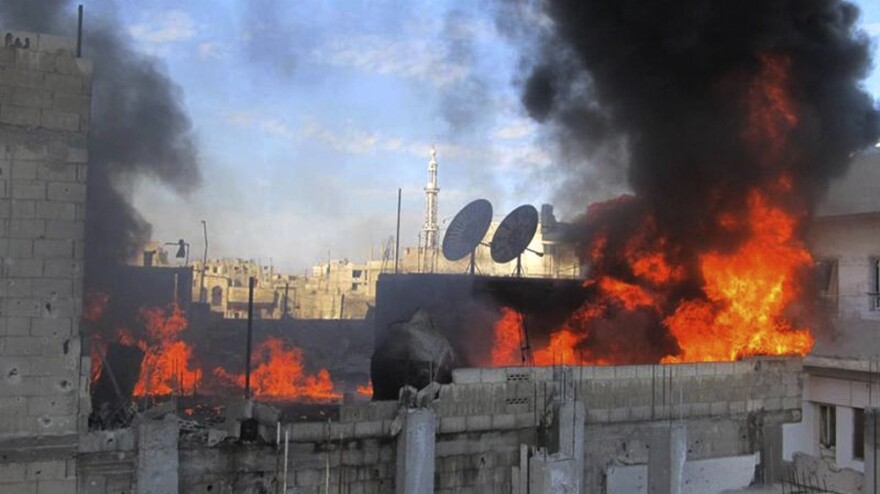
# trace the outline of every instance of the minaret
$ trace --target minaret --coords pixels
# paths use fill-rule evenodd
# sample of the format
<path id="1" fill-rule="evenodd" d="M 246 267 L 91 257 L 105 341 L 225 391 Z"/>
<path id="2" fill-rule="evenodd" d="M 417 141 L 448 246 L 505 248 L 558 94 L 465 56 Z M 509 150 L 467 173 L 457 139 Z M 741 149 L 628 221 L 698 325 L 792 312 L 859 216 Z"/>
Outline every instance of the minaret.
<path id="1" fill-rule="evenodd" d="M 437 246 L 438 216 L 438 194 L 439 190 L 437 179 L 437 174 L 436 149 L 432 146 L 431 153 L 431 158 L 428 167 L 428 184 L 424 189 L 426 202 L 425 221 L 423 229 L 424 233 L 426 251 L 436 250 Z"/>

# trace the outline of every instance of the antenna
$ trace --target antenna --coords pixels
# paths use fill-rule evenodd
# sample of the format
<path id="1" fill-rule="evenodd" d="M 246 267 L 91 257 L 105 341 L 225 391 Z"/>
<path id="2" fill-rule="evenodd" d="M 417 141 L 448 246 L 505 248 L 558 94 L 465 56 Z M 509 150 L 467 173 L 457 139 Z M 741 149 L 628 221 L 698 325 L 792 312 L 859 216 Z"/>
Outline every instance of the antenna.
<path id="1" fill-rule="evenodd" d="M 468 271 L 471 275 L 475 273 L 475 251 L 488 231 L 492 217 L 492 207 L 490 202 L 484 199 L 477 199 L 467 205 L 458 212 L 449 225 L 445 233 L 442 245 L 442 251 L 445 258 L 450 261 L 456 261 L 470 255 Z"/>
<path id="2" fill-rule="evenodd" d="M 514 274 L 520 278 L 523 273 L 521 258 L 522 253 L 527 250 L 543 258 L 543 253 L 527 248 L 534 237 L 538 227 L 538 210 L 532 205 L 523 205 L 516 208 L 503 219 L 494 233 L 490 246 L 490 250 L 493 261 L 500 264 L 506 263 L 516 259 L 517 263 Z"/>

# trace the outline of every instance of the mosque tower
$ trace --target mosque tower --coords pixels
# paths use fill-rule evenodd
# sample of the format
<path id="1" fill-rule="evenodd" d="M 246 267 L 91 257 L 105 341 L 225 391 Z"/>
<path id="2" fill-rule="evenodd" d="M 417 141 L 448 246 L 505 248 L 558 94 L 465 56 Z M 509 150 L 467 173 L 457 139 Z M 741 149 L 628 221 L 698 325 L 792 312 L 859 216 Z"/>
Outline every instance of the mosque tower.
<path id="1" fill-rule="evenodd" d="M 438 165 L 436 159 L 436 150 L 433 146 L 430 153 L 431 157 L 428 167 L 428 185 L 424 188 L 426 205 L 425 216 L 425 222 L 423 228 L 426 251 L 437 250 L 438 216 L 438 194 L 439 190 L 437 178 L 437 171 Z"/>

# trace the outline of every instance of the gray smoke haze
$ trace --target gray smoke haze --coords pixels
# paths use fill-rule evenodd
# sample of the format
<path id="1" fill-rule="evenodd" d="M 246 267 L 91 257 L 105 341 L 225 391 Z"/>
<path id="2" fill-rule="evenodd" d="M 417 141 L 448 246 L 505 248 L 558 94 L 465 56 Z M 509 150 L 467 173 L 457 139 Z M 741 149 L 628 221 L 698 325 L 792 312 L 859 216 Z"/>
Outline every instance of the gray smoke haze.
<path id="1" fill-rule="evenodd" d="M 181 194 L 193 190 L 200 182 L 199 158 L 190 120 L 183 107 L 181 89 L 172 82 L 157 61 L 136 51 L 130 38 L 113 14 L 100 17 L 86 11 L 83 38 L 83 56 L 94 63 L 91 130 L 89 137 L 89 161 L 87 210 L 86 283 L 91 286 L 102 283 L 100 277 L 109 265 L 130 260 L 139 246 L 150 239 L 151 227 L 131 205 L 127 192 L 132 181 L 140 177 L 152 177 Z M 0 5 L 0 23 L 6 28 L 75 36 L 76 17 L 74 4 L 65 0 L 4 0 Z"/>

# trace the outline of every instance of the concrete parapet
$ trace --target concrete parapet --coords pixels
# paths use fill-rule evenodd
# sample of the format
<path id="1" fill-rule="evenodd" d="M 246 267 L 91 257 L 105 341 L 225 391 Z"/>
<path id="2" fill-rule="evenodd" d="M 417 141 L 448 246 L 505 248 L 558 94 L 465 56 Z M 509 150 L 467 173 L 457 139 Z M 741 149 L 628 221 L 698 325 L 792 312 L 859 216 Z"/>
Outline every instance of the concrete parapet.
<path id="1" fill-rule="evenodd" d="M 137 427 L 138 432 L 137 485 L 137 494 L 176 494 L 178 490 L 179 460 L 178 449 L 179 426 L 177 417 L 172 415 L 166 415 L 162 420 L 145 420 L 139 423 Z"/>
<path id="2" fill-rule="evenodd" d="M 397 494 L 432 494 L 434 490 L 436 416 L 432 410 L 426 409 L 408 410 L 405 415 L 403 428 L 400 433 L 397 440 L 396 489 Z"/>
<path id="3" fill-rule="evenodd" d="M 687 439 L 686 430 L 683 425 L 667 424 L 655 424 L 651 430 L 649 447 L 648 470 L 648 494 L 682 494 L 682 477 L 687 454 Z"/>

